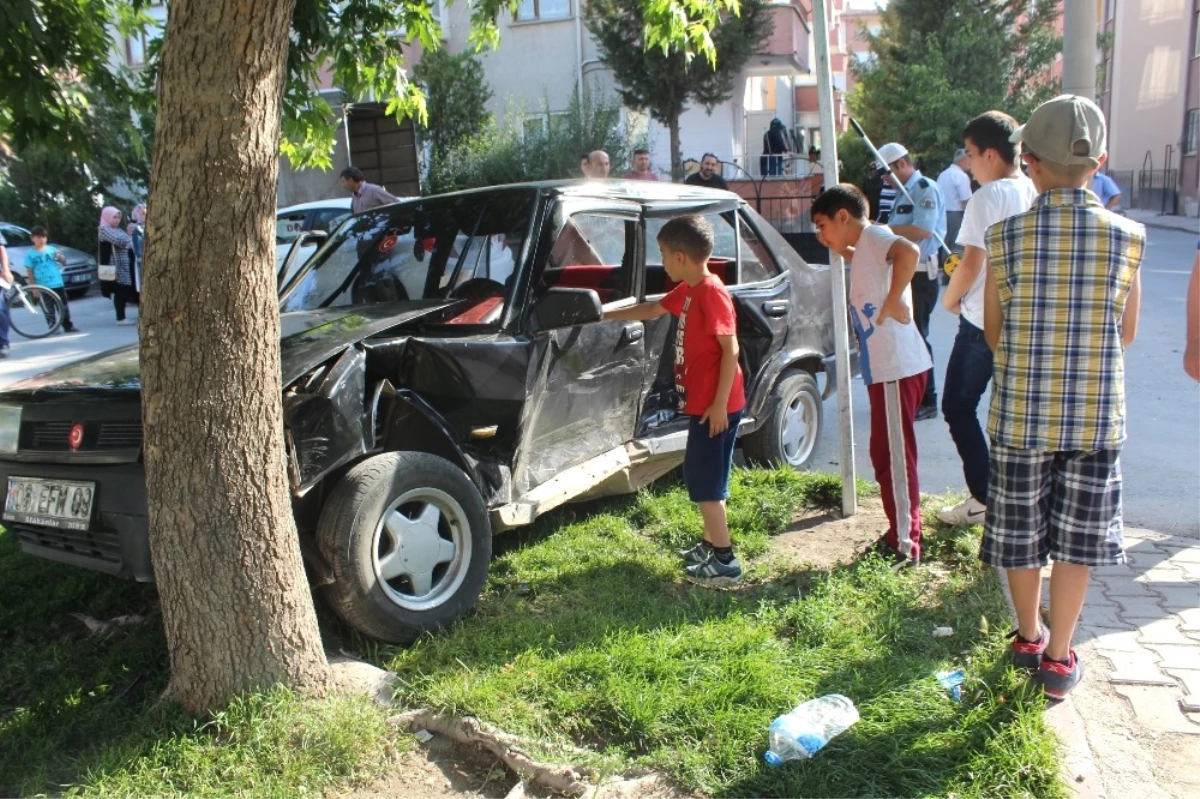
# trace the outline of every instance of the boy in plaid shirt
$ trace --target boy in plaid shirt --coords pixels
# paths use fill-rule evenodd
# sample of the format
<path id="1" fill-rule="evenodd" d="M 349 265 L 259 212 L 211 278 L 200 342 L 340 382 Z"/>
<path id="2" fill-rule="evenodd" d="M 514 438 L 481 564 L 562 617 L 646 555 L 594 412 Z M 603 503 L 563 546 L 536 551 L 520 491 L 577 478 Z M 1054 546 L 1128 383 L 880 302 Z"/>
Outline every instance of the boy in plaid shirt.
<path id="1" fill-rule="evenodd" d="M 1060 700 L 1082 679 L 1083 671 L 1070 644 L 1085 598 L 1091 567 L 1124 563 L 1119 452 L 1125 439 L 1124 350 L 1135 337 L 1140 301 L 1140 266 L 1146 240 L 1143 226 L 1105 209 L 1090 188 L 1093 174 L 1106 160 L 1106 129 L 1101 109 L 1085 98 L 1065 94 L 1040 106 L 1010 140 L 1023 146 L 1023 158 L 1039 194 L 1031 209 L 990 226 L 986 235 L 988 268 L 984 314 L 985 336 L 995 355 L 989 430 L 992 443 L 988 501 L 981 557 L 986 563 L 1006 570 L 1018 619 L 1013 646 L 1016 665 L 1036 670 L 1035 678 L 1050 699 Z M 1049 633 L 1040 624 L 1041 569 L 1052 559 Z"/>

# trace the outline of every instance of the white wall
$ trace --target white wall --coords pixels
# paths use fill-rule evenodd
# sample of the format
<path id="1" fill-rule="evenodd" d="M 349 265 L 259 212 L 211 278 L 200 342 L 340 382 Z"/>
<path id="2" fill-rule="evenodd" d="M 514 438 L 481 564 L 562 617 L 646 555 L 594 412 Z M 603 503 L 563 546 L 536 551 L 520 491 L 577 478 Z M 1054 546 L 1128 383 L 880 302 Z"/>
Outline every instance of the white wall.
<path id="1" fill-rule="evenodd" d="M 1190 60 L 1189 44 L 1191 4 L 1182 0 L 1125 0 L 1116 4 L 1113 77 L 1108 146 L 1111 170 L 1141 169 L 1147 150 L 1151 153 L 1155 170 L 1163 168 L 1165 146 L 1174 146 L 1174 167 L 1179 166 L 1179 138 L 1183 125 L 1185 76 Z"/>

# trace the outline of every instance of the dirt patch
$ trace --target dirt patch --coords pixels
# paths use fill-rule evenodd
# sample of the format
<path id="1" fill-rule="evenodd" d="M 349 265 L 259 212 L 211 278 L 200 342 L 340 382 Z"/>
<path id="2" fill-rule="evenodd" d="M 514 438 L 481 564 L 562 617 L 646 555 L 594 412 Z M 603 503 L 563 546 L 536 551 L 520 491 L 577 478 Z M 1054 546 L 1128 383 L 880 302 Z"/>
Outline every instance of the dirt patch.
<path id="1" fill-rule="evenodd" d="M 464 799 L 471 797 L 498 799 L 505 797 L 517 782 L 517 778 L 509 772 L 497 758 L 477 747 L 460 745 L 435 735 L 427 744 L 413 743 L 412 748 L 396 757 L 387 773 L 368 785 L 331 794 L 329 799 L 349 799 L 356 796 L 365 799 L 392 799 L 396 797 L 422 797 L 426 799 Z"/>
<path id="2" fill-rule="evenodd" d="M 827 569 L 850 561 L 867 549 L 889 526 L 881 501 L 876 496 L 858 501 L 858 512 L 854 517 L 842 518 L 840 510 L 802 510 L 787 529 L 772 540 L 773 554 L 798 564 L 805 564 L 821 569 Z"/>

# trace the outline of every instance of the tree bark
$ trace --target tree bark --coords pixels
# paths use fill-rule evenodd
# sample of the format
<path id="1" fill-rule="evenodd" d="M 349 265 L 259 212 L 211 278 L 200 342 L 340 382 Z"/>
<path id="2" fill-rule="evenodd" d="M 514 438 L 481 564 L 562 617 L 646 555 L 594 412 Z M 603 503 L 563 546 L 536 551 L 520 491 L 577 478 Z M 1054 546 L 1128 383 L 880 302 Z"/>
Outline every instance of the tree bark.
<path id="1" fill-rule="evenodd" d="M 327 667 L 301 557 L 286 481 L 281 398 L 280 327 L 273 266 L 273 231 L 282 97 L 293 0 L 172 0 L 161 60 L 143 291 L 140 349 L 151 543 L 172 669 L 167 695 L 193 713 L 220 708 L 241 691 L 281 683 L 311 693 L 325 690 Z"/>

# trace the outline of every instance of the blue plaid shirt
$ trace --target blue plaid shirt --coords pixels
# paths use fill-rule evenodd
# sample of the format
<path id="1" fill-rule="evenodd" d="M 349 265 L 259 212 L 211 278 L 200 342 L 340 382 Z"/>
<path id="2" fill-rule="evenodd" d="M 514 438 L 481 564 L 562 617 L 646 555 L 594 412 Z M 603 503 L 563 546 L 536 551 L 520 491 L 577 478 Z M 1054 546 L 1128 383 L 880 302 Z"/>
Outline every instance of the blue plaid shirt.
<path id="1" fill-rule="evenodd" d="M 1004 317 L 994 361 L 994 385 L 989 418 L 989 433 L 993 441 L 1010 447 L 1042 451 L 1094 451 L 1118 447 L 1126 438 L 1122 322 L 1126 299 L 1143 256 L 1146 235 L 1142 225 L 1104 209 L 1094 193 L 1083 189 L 1054 189 L 1040 195 L 1030 210 L 992 225 L 985 234 L 988 260 L 998 286 Z"/>

